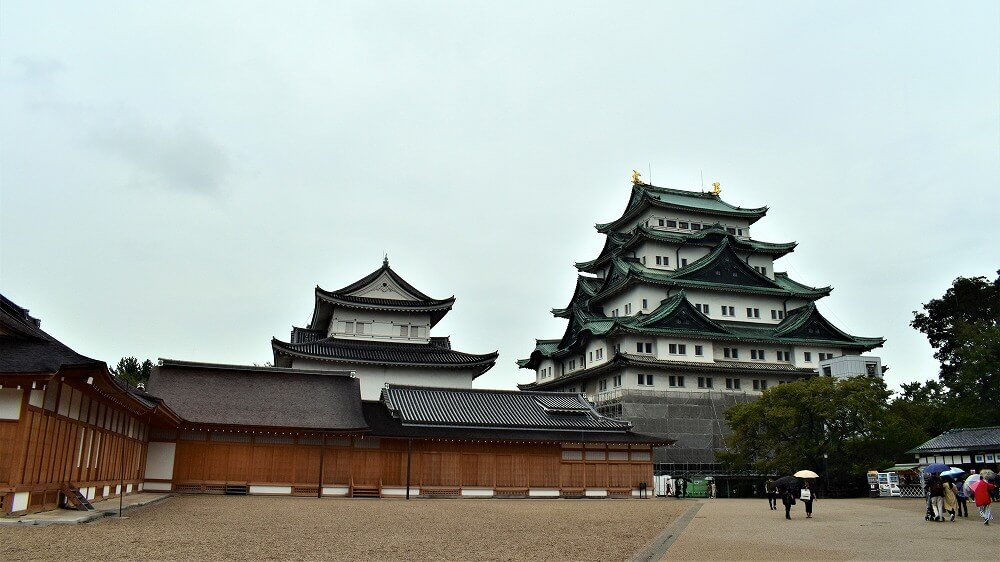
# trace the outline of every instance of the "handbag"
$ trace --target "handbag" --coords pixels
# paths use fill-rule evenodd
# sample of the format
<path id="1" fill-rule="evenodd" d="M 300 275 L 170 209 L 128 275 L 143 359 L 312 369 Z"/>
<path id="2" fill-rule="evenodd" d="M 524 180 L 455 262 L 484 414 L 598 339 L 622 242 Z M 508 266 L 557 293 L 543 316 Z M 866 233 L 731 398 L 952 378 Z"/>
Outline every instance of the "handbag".
<path id="1" fill-rule="evenodd" d="M 800 495 L 800 499 L 808 501 L 812 499 L 811 496 L 811 491 L 805 488 L 801 490 Z"/>

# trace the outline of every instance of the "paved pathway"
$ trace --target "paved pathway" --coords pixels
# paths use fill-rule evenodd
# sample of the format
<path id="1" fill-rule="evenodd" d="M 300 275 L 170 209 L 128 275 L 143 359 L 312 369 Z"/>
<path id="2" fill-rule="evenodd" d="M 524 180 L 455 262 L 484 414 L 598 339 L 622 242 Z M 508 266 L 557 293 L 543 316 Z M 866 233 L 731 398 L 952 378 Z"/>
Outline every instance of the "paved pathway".
<path id="1" fill-rule="evenodd" d="M 986 527 L 974 506 L 968 519 L 959 518 L 954 522 L 924 522 L 924 501 L 920 499 L 881 498 L 872 499 L 820 500 L 814 503 L 814 518 L 806 519 L 802 502 L 793 507 L 791 520 L 785 520 L 782 505 L 775 511 L 768 510 L 766 499 L 753 500 L 727 499 L 676 501 L 700 501 L 703 505 L 662 556 L 662 560 L 977 560 L 1000 558 L 1000 520 Z"/>
<path id="2" fill-rule="evenodd" d="M 125 512 L 132 508 L 150 504 L 167 498 L 171 494 L 161 493 L 135 493 L 124 497 L 122 501 L 118 498 L 104 500 L 94 502 L 95 511 L 81 511 L 65 509 L 59 509 L 32 514 L 16 518 L 0 518 L 0 525 L 32 525 L 71 524 L 84 523 L 108 516 L 118 516 L 120 504 Z"/>

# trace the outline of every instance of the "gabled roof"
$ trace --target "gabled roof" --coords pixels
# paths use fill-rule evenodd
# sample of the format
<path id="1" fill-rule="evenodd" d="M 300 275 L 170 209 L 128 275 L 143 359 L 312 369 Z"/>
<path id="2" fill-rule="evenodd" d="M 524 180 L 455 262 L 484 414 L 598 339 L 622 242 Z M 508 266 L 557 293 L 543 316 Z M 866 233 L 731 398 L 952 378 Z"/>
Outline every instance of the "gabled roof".
<path id="1" fill-rule="evenodd" d="M 819 312 L 814 303 L 810 303 L 804 306 L 791 310 L 786 317 L 774 330 L 774 335 L 783 338 L 801 340 L 815 340 L 835 342 L 849 342 L 861 344 L 870 348 L 878 347 L 884 344 L 884 338 L 868 338 L 849 335 L 836 327 Z"/>
<path id="2" fill-rule="evenodd" d="M 729 238 L 725 238 L 708 254 L 678 270 L 663 270 L 646 267 L 633 257 L 613 257 L 603 285 L 590 302 L 599 302 L 637 283 L 642 283 L 669 287 L 706 289 L 749 294 L 791 296 L 807 299 L 817 299 L 828 295 L 833 290 L 829 287 L 815 288 L 793 281 L 784 273 L 776 273 L 773 280 L 755 270 L 736 254 Z"/>
<path id="3" fill-rule="evenodd" d="M 595 273 L 607 264 L 612 257 L 620 256 L 646 242 L 655 242 L 682 245 L 716 247 L 723 239 L 728 239 L 735 249 L 744 252 L 771 255 L 774 260 L 794 251 L 798 243 L 769 243 L 736 236 L 726 231 L 725 227 L 718 223 L 711 227 L 690 233 L 666 231 L 639 224 L 628 234 L 613 232 L 608 234 L 604 247 L 596 260 L 574 264 L 578 270 L 588 273 Z"/>
<path id="4" fill-rule="evenodd" d="M 317 286 L 315 290 L 315 305 L 312 319 L 307 329 L 328 329 L 334 306 L 372 310 L 419 313 L 429 313 L 432 327 L 442 319 L 455 303 L 455 296 L 444 299 L 435 299 L 418 290 L 396 273 L 385 258 L 381 267 L 357 281 L 337 290 L 329 291 Z M 384 293 L 385 297 L 360 296 L 359 293 L 368 295 Z"/>
<path id="5" fill-rule="evenodd" d="M 738 217 L 748 220 L 750 224 L 765 216 L 768 207 L 750 208 L 743 208 L 724 202 L 716 195 L 706 192 L 697 192 L 666 188 L 643 184 L 633 184 L 630 199 L 621 217 L 611 222 L 596 225 L 597 230 L 602 233 L 618 230 L 625 224 L 640 217 L 650 208 L 659 208 L 690 212 L 699 212 L 719 217 Z"/>
<path id="6" fill-rule="evenodd" d="M 583 305 L 593 297 L 604 283 L 603 279 L 578 275 L 576 287 L 573 295 L 567 307 L 562 309 L 552 309 L 552 314 L 557 317 L 569 318 L 572 308 Z"/>
<path id="7" fill-rule="evenodd" d="M 528 393 L 516 391 L 435 388 L 388 384 L 382 391 L 381 400 L 393 415 L 405 426 L 444 426 L 486 428 L 553 429 L 568 429 L 580 431 L 605 431 L 612 430 L 627 431 L 632 425 L 628 422 L 601 416 L 582 395 L 563 393 Z"/>
<path id="8" fill-rule="evenodd" d="M 608 317 L 574 309 L 565 333 L 555 350 L 551 344 L 537 345 L 529 359 L 517 361 L 520 368 L 536 369 L 543 358 L 556 358 L 577 353 L 589 338 L 617 333 L 632 333 L 692 338 L 705 338 L 713 340 L 776 345 L 813 345 L 867 351 L 885 344 L 885 339 L 853 336 L 837 328 L 818 311 L 813 303 L 791 310 L 780 324 L 772 324 L 760 322 L 715 321 L 693 307 L 683 290 L 661 302 L 659 307 L 650 313 L 621 317 Z M 555 340 L 537 340 L 548 342 Z"/>
<path id="9" fill-rule="evenodd" d="M 103 362 L 79 354 L 60 342 L 40 328 L 40 321 L 29 315 L 27 310 L 0 294 L 0 373 L 54 373 L 64 366 L 104 366 Z"/>
<path id="10" fill-rule="evenodd" d="M 272 339 L 272 347 L 275 365 L 291 364 L 288 358 L 297 357 L 345 363 L 374 364 L 402 367 L 472 368 L 478 376 L 490 369 L 495 363 L 499 352 L 480 355 L 451 350 L 449 338 L 432 338 L 429 343 L 403 343 L 337 338 L 324 338 L 300 343 L 290 343 Z"/>
<path id="11" fill-rule="evenodd" d="M 168 404 L 186 423 L 233 426 L 352 431 L 362 431 L 368 428 L 361 409 L 360 381 L 344 372 L 303 370 L 187 362 L 162 359 L 153 370 L 145 392 Z"/>
<path id="12" fill-rule="evenodd" d="M 980 451 L 989 452 L 1000 450 L 1000 426 L 992 426 L 988 427 L 952 429 L 906 452 L 915 454 L 922 453 L 958 451 Z"/>
<path id="13" fill-rule="evenodd" d="M 553 353 L 559 349 L 560 339 L 547 339 L 549 340 L 536 339 L 536 346 L 528 359 L 517 360 L 517 365 L 521 368 L 535 369 L 539 366 L 540 360 L 544 357 L 550 357 Z"/>

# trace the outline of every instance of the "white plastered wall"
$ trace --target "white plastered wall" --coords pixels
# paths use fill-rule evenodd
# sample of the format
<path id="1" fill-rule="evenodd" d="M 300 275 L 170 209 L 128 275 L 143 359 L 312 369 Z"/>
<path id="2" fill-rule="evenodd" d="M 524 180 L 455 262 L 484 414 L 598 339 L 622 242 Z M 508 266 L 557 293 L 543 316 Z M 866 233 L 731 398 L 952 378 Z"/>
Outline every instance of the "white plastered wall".
<path id="1" fill-rule="evenodd" d="M 172 480 L 176 449 L 176 443 L 158 442 L 149 442 L 147 448 L 147 455 L 145 473 L 145 478 L 149 479 L 166 480 Z"/>
<path id="2" fill-rule="evenodd" d="M 22 399 L 24 392 L 23 390 L 14 388 L 5 388 L 0 390 L 0 420 L 18 420 L 20 416 Z"/>
<path id="3" fill-rule="evenodd" d="M 474 371 L 470 369 L 453 369 L 386 367 L 382 366 L 319 361 L 307 359 L 293 359 L 293 367 L 298 369 L 319 370 L 337 370 L 350 369 L 355 371 L 361 387 L 362 400 L 378 400 L 386 383 L 453 388 L 471 388 Z"/>

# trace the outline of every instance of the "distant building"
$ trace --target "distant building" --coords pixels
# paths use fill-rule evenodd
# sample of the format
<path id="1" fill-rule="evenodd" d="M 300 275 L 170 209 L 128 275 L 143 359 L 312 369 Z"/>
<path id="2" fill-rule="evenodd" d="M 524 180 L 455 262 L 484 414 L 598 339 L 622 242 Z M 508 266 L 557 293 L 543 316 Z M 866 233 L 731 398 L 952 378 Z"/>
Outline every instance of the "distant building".
<path id="1" fill-rule="evenodd" d="M 996 471 L 1000 465 L 1000 426 L 976 428 L 959 428 L 953 429 L 933 438 L 909 451 L 921 465 L 937 463 L 943 463 L 976 470 L 989 469 Z"/>
<path id="2" fill-rule="evenodd" d="M 775 270 L 775 262 L 795 249 L 796 242 L 763 242 L 751 237 L 751 227 L 766 214 L 767 207 L 741 208 L 722 201 L 718 192 L 696 192 L 658 187 L 643 183 L 635 177 L 627 207 L 619 218 L 595 227 L 608 238 L 596 259 L 575 264 L 580 273 L 570 303 L 551 312 L 568 323 L 560 339 L 537 339 L 534 351 L 518 365 L 533 372 L 534 381 L 519 386 L 523 390 L 556 390 L 584 393 L 605 414 L 632 421 L 638 431 L 676 438 L 676 447 L 657 449 L 658 470 L 673 473 L 716 471 L 715 451 L 723 447 L 726 431 L 724 412 L 731 405 L 752 400 L 768 388 L 818 374 L 822 364 L 832 372 L 866 374 L 873 361 L 875 374 L 882 372 L 878 359 L 859 355 L 883 344 L 883 338 L 859 337 L 843 332 L 821 314 L 814 303 L 832 292 L 830 287 L 811 287 Z"/>
<path id="3" fill-rule="evenodd" d="M 351 370 L 361 382 L 361 396 L 368 401 L 378 399 L 385 383 L 462 388 L 471 388 L 473 380 L 490 369 L 495 363 L 498 353 L 473 354 L 452 350 L 449 337 L 431 337 L 431 330 L 452 308 L 456 298 L 434 299 L 419 291 L 399 276 L 385 258 L 382 267 L 354 283 L 333 292 L 316 287 L 314 309 L 310 323 L 304 328 L 293 327 L 290 342 L 272 339 L 274 366 L 310 370 Z"/>

